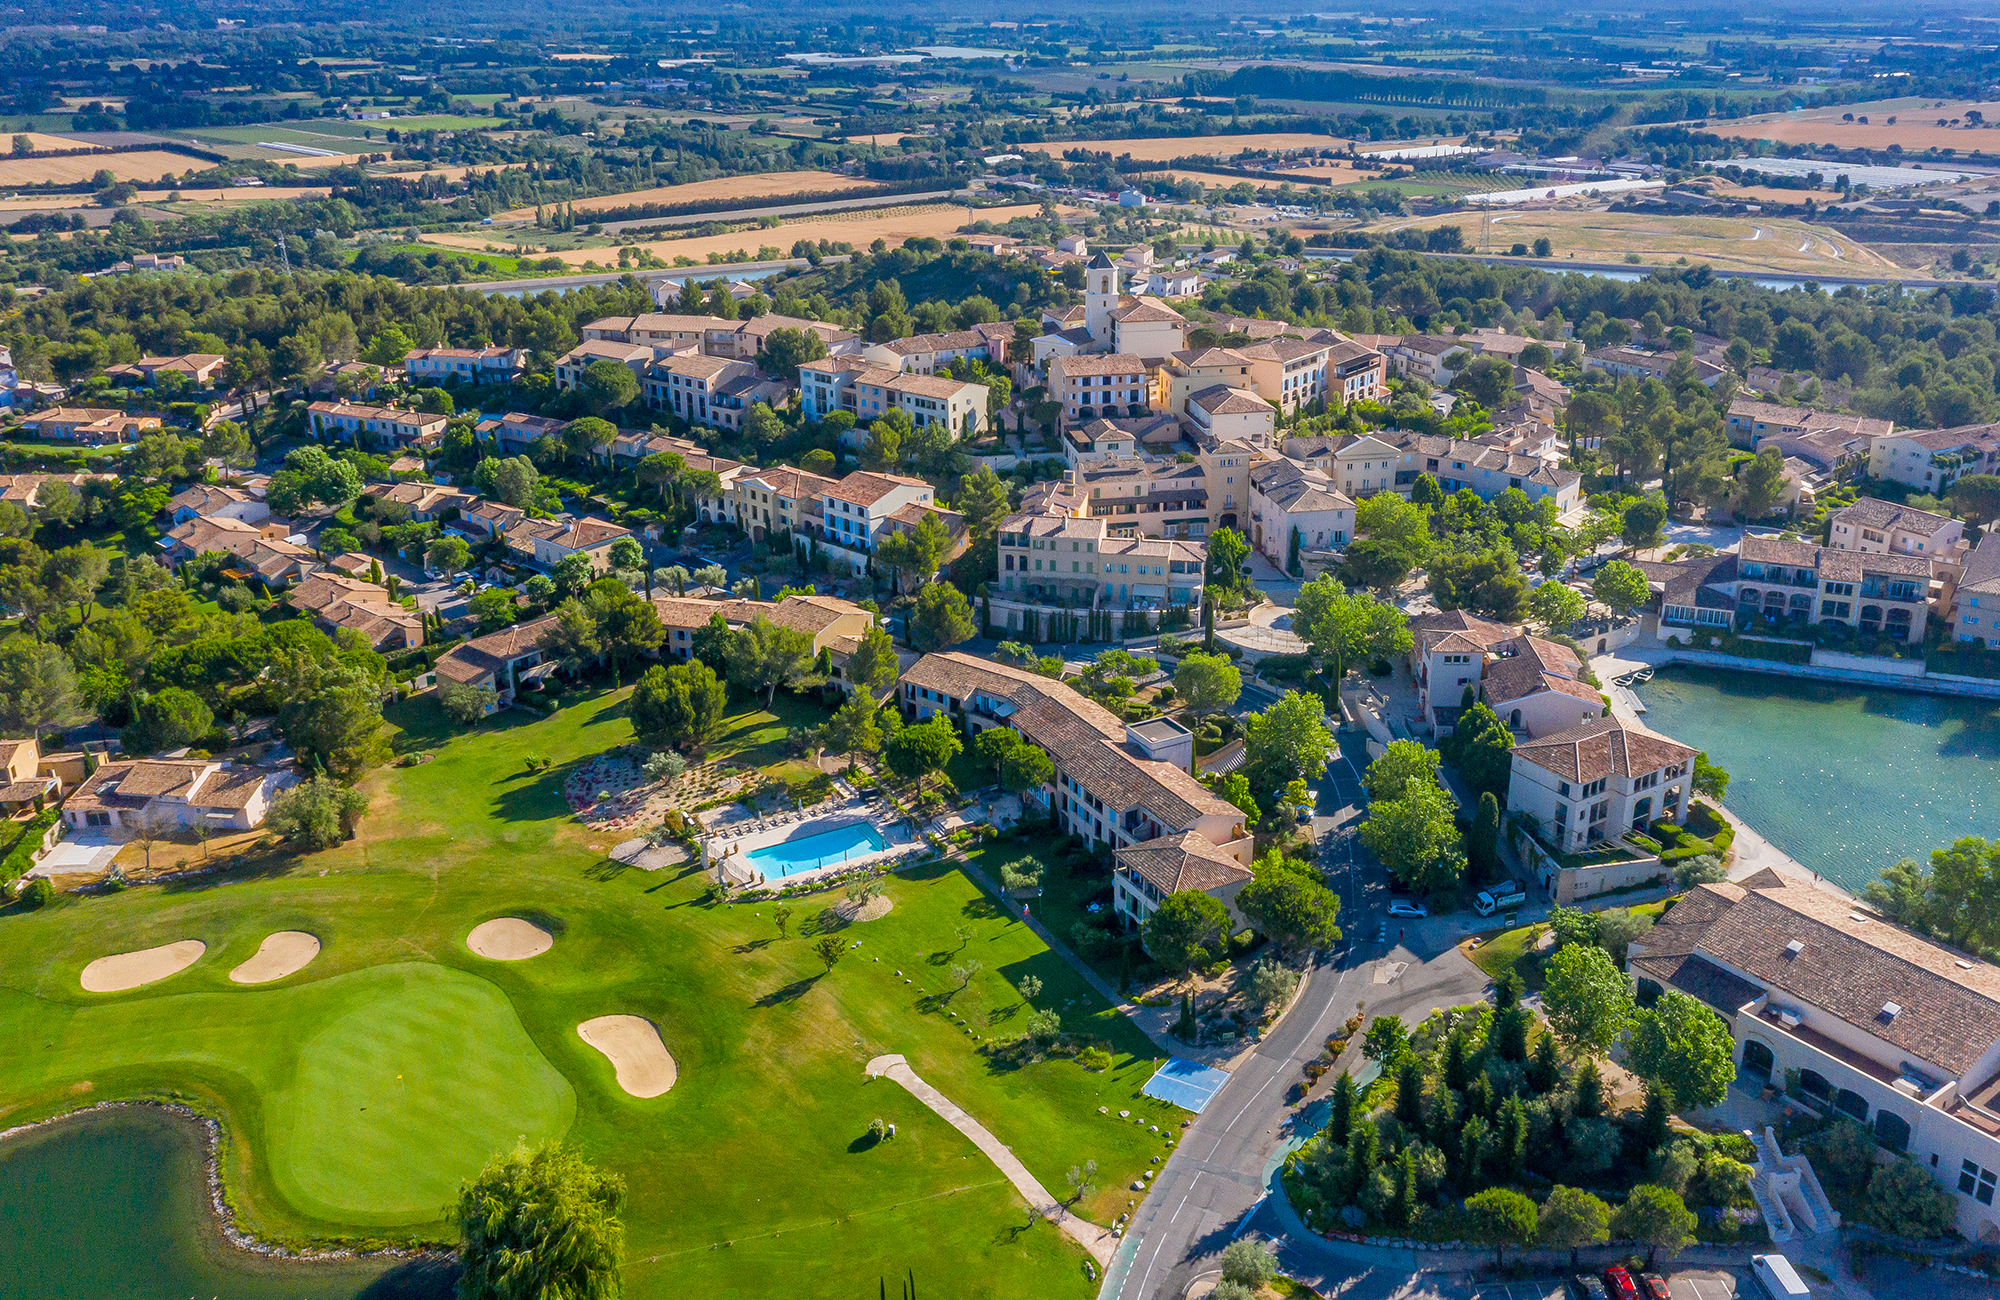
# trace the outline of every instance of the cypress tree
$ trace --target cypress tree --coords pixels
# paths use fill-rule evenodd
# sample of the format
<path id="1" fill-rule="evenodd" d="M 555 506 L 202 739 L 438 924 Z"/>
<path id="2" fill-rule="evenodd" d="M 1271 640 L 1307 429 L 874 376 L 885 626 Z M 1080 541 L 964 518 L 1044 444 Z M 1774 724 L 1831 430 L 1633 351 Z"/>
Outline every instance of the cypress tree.
<path id="1" fill-rule="evenodd" d="M 1412 1056 L 1405 1060 L 1399 1071 L 1397 1081 L 1397 1097 L 1394 1110 L 1395 1117 L 1413 1135 L 1423 1132 L 1422 1076 L 1416 1058 Z"/>
<path id="2" fill-rule="evenodd" d="M 1579 1118 L 1594 1118 L 1602 1115 L 1605 1105 L 1600 1075 L 1594 1061 L 1586 1060 L 1574 1077 L 1575 1104 L 1574 1113 Z"/>
<path id="3" fill-rule="evenodd" d="M 1352 1125 L 1356 1089 L 1350 1073 L 1344 1070 L 1337 1079 L 1332 1092 L 1330 1115 L 1327 1126 L 1328 1141 L 1345 1144 Z"/>
<path id="4" fill-rule="evenodd" d="M 1555 1089 L 1561 1079 L 1561 1065 L 1552 1034 L 1544 1033 L 1537 1041 L 1531 1057 L 1528 1076 L 1530 1086 L 1537 1094 L 1545 1094 Z"/>
<path id="5" fill-rule="evenodd" d="M 1495 1054 L 1502 1060 L 1514 1062 L 1526 1061 L 1527 1055 L 1527 1028 L 1529 1012 L 1516 1005 L 1494 1013 L 1490 1042 Z"/>
<path id="6" fill-rule="evenodd" d="M 1403 1151 L 1398 1162 L 1394 1194 L 1387 1211 L 1389 1221 L 1399 1227 L 1407 1227 L 1414 1217 L 1418 1192 L 1413 1153 L 1407 1146 Z"/>
<path id="7" fill-rule="evenodd" d="M 1447 1038 L 1444 1068 L 1444 1079 L 1447 1087 L 1455 1091 L 1462 1090 L 1469 1085 L 1474 1074 L 1467 1036 L 1462 1028 L 1454 1027 Z"/>
<path id="8" fill-rule="evenodd" d="M 1371 1178 L 1379 1160 L 1379 1139 L 1374 1125 L 1365 1121 L 1354 1126 L 1348 1140 L 1345 1175 L 1347 1203 L 1356 1203 Z"/>
<path id="9" fill-rule="evenodd" d="M 1639 1125 L 1638 1136 L 1645 1152 L 1649 1154 L 1665 1145 L 1670 1135 L 1669 1120 L 1673 1104 L 1671 1092 L 1665 1085 L 1656 1082 L 1648 1084 L 1646 1101 Z"/>

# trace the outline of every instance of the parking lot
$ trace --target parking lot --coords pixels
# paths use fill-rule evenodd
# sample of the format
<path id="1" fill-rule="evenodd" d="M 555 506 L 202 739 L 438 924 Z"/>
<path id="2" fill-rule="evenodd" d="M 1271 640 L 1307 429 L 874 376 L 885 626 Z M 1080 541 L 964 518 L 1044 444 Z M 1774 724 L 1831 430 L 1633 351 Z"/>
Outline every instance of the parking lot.
<path id="1" fill-rule="evenodd" d="M 1479 1283 L 1459 1275 L 1433 1275 L 1435 1294 L 1446 1300 L 1574 1300 L 1562 1277 L 1553 1277 L 1546 1280 L 1503 1283 Z M 1734 1300 L 1740 1292 L 1751 1300 L 1758 1294 L 1756 1288 L 1729 1271 L 1703 1269 L 1666 1274 L 1674 1300 Z"/>

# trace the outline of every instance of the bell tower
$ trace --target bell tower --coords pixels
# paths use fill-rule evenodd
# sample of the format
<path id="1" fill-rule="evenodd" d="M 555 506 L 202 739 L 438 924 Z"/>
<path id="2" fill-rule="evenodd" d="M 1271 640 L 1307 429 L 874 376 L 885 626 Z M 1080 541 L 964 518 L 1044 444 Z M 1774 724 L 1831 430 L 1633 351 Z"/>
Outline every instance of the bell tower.
<path id="1" fill-rule="evenodd" d="M 1111 314 L 1118 304 L 1120 293 L 1118 268 L 1100 250 L 1086 266 L 1085 327 L 1091 335 L 1095 347 L 1111 351 L 1113 344 L 1113 326 Z"/>

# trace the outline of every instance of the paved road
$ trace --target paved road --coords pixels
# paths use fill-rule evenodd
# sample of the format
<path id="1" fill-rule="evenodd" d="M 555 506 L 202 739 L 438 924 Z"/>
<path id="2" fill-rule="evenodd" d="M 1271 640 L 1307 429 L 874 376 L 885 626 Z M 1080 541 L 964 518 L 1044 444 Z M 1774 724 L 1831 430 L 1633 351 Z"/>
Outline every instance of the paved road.
<path id="1" fill-rule="evenodd" d="M 1473 1001 L 1486 989 L 1485 977 L 1450 948 L 1430 962 L 1392 940 L 1379 940 L 1388 895 L 1386 877 L 1354 834 L 1366 802 L 1358 780 L 1366 752 L 1358 735 L 1342 734 L 1343 750 L 1320 783 L 1313 826 L 1330 883 L 1343 897 L 1342 921 L 1346 932 L 1340 947 L 1313 966 L 1301 999 L 1188 1128 L 1136 1212 L 1100 1295 L 1108 1300 L 1161 1300 L 1179 1295 L 1196 1275 L 1214 1267 L 1216 1257 L 1268 1191 L 1285 1143 L 1302 1138 L 1286 1099 L 1293 1083 L 1302 1078 L 1302 1066 L 1362 1003 L 1373 1014 L 1394 1013 L 1416 1020 L 1435 1006 Z"/>

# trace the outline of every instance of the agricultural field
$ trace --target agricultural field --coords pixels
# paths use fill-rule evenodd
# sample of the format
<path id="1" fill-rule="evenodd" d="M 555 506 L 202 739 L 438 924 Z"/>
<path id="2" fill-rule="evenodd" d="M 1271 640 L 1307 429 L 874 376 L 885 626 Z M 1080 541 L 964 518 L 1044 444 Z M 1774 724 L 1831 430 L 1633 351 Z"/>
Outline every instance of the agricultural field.
<path id="1" fill-rule="evenodd" d="M 76 184 L 88 182 L 101 170 L 110 172 L 116 181 L 157 182 L 162 176 L 209 170 L 218 165 L 211 161 L 163 151 L 146 150 L 137 152 L 109 153 L 56 157 L 0 158 L 0 188 L 42 184 Z"/>
<path id="2" fill-rule="evenodd" d="M 1488 240 L 1497 250 L 1547 237 L 1556 257 L 1588 262 L 1619 262 L 1636 253 L 1640 265 L 1667 265 L 1678 261 L 1705 262 L 1722 269 L 1795 273 L 1877 275 L 1896 271 L 1896 264 L 1879 254 L 1827 227 L 1782 219 L 1665 216 L 1594 211 L 1547 210 L 1503 213 L 1492 218 Z M 1453 213 L 1416 220 L 1395 219 L 1370 227 L 1380 231 L 1460 225 L 1469 249 L 1479 240 L 1481 223 L 1478 213 Z"/>
<path id="3" fill-rule="evenodd" d="M 514 711 L 458 735 L 427 698 L 392 707 L 400 749 L 426 751 L 433 761 L 369 777 L 370 810 L 352 842 L 299 860 L 268 856 L 173 886 L 141 887 L 0 918 L 0 1104 L 10 1125 L 113 1098 L 174 1096 L 217 1116 L 228 1134 L 220 1156 L 228 1198 L 247 1228 L 276 1240 L 435 1240 L 452 1235 L 444 1214 L 461 1180 L 517 1141 L 562 1137 L 626 1183 L 627 1296 L 763 1294 L 782 1276 L 788 1294 L 855 1297 L 911 1268 L 927 1294 L 1088 1297 L 1084 1253 L 1027 1207 L 975 1146 L 900 1087 L 863 1076 L 869 1059 L 893 1052 L 1011 1147 L 1045 1187 L 1066 1188 L 1065 1170 L 1094 1159 L 1099 1172 L 1078 1213 L 1106 1224 L 1126 1205 L 1128 1185 L 1178 1130 L 1181 1113 L 1139 1095 L 1157 1049 L 1027 930 L 948 864 L 913 868 L 886 881 L 887 915 L 861 923 L 824 922 L 848 944 L 829 971 L 805 930 L 839 894 L 799 900 L 783 935 L 766 905 L 714 902 L 698 865 L 645 873 L 607 860 L 610 844 L 572 819 L 563 784 L 578 765 L 631 738 L 624 690 L 581 691 L 549 719 Z M 656 1025 L 678 1076 L 663 1095 L 631 1096 L 577 1026 L 607 1015 L 640 1016 Z M 782 765 L 787 733 L 825 720 L 819 705 L 783 694 L 772 712 L 751 701 L 733 711 L 714 750 L 746 763 Z M 94 957 L 193 939 L 207 947 L 186 969 L 129 992 L 84 993 L 79 973 Z M 1033 1004 L 1104 1044 L 1112 1064 L 1096 1073 L 1065 1057 L 1031 1060 L 1010 1048 L 1031 1010 L 1015 988 L 1029 974 L 1042 983 Z M 307 932 L 321 944 L 304 968 L 252 988 L 227 976 L 276 931 Z M 499 917 L 525 918 L 551 940 L 527 960 L 487 960 L 468 948 L 473 929 Z M 875 1118 L 896 1125 L 893 1139 L 869 1141 Z"/>
<path id="4" fill-rule="evenodd" d="M 551 252 L 574 268 L 589 262 L 615 267 L 618 247 L 639 247 L 667 261 L 683 256 L 704 264 L 711 253 L 723 257 L 741 251 L 754 257 L 762 246 L 776 247 L 784 258 L 798 239 L 826 239 L 865 247 L 879 237 L 892 246 L 920 236 L 947 239 L 976 220 L 990 220 L 998 224 L 1017 217 L 1038 215 L 1039 204 L 976 209 L 956 205 L 926 204 L 897 209 L 872 209 L 784 220 L 779 226 L 730 234 L 643 242 L 626 239 L 606 239 L 604 246 Z M 495 238 L 484 235 L 425 234 L 423 243 L 479 251 Z"/>
<path id="5" fill-rule="evenodd" d="M 55 135 L 37 132 L 17 133 L 6 142 L 9 153 L 13 146 L 13 138 L 25 134 L 31 146 L 31 153 L 65 152 L 88 147 L 84 142 Z"/>
<path id="6" fill-rule="evenodd" d="M 578 212 L 605 212 L 649 204 L 670 205 L 713 203 L 719 210 L 739 201 L 792 195 L 864 193 L 885 188 L 883 182 L 820 171 L 794 171 L 742 175 L 581 199 L 570 205 Z M 532 207 L 495 214 L 495 221 L 533 221 L 536 212 Z"/>
<path id="7" fill-rule="evenodd" d="M 1903 98 L 1731 120 L 1712 120 L 1706 130 L 1727 138 L 1767 140 L 1778 144 L 1820 144 L 1844 149 L 1861 148 L 1882 151 L 1895 144 L 1906 153 L 1919 153 L 1932 148 L 1968 154 L 1974 151 L 2000 152 L 2000 102 L 1944 101 Z M 1967 110 L 1979 111 L 1988 123 L 1984 128 L 1966 125 Z M 1850 113 L 1857 121 L 1842 121 Z M 1865 125 L 1858 120 L 1865 115 L 1869 120 Z"/>

